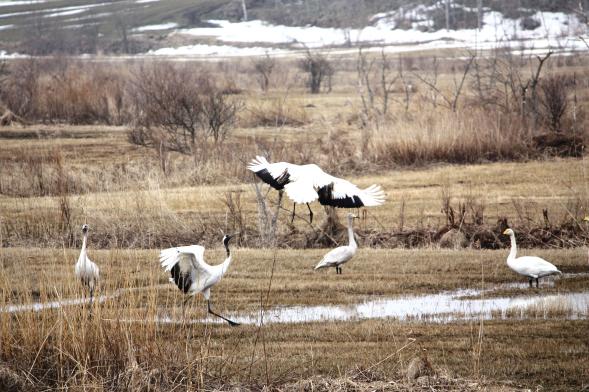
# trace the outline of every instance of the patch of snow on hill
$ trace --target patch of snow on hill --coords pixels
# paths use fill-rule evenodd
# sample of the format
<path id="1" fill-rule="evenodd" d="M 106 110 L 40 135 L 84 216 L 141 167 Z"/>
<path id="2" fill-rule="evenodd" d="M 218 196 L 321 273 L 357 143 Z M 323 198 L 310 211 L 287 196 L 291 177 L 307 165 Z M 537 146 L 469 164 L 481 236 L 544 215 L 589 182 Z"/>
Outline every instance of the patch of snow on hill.
<path id="1" fill-rule="evenodd" d="M 134 32 L 155 31 L 158 30 L 163 30 L 172 29 L 178 27 L 177 23 L 170 22 L 172 23 L 167 23 L 155 25 L 150 25 L 138 27 L 133 29 Z"/>
<path id="2" fill-rule="evenodd" d="M 8 52 L 4 50 L 0 50 L 0 59 L 10 59 L 27 57 L 28 56 L 17 53 L 8 53 Z"/>
<path id="3" fill-rule="evenodd" d="M 210 45 L 198 44 L 194 45 L 183 46 L 176 48 L 164 48 L 155 50 L 151 50 L 146 54 L 151 55 L 176 56 L 212 56 L 229 57 L 248 56 L 263 55 L 267 53 L 271 53 L 276 54 L 280 52 L 275 49 L 272 49 L 260 47 L 250 47 L 242 48 L 233 46 L 221 45 Z"/>
<path id="4" fill-rule="evenodd" d="M 241 22 L 232 22 L 225 20 L 208 20 L 217 27 L 196 28 L 177 30 L 178 33 L 192 35 L 198 37 L 212 37 L 221 42 L 234 43 L 287 45 L 294 49 L 303 47 L 316 48 L 335 46 L 350 46 L 357 44 L 380 46 L 403 45 L 419 45 L 422 49 L 431 48 L 451 48 L 490 49 L 498 47 L 506 47 L 519 49 L 532 48 L 566 48 L 571 50 L 582 49 L 583 45 L 577 36 L 587 34 L 587 26 L 579 22 L 575 15 L 558 12 L 537 12 L 528 17 L 537 22 L 538 27 L 527 30 L 522 27 L 522 19 L 506 19 L 501 13 L 484 9 L 480 29 L 445 30 L 432 31 L 433 22 L 428 15 L 436 6 L 419 5 L 412 8 L 374 15 L 371 19 L 371 25 L 362 29 L 326 28 L 311 26 L 296 27 L 271 24 L 260 20 Z M 410 21 L 411 29 L 397 28 L 401 17 Z M 158 52 L 173 51 L 173 48 L 165 48 Z M 400 46 L 398 51 L 404 51 Z M 239 48 L 242 52 L 246 48 Z"/>
<path id="5" fill-rule="evenodd" d="M 30 0 L 28 1 L 4 1 L 0 2 L 0 7 L 8 6 L 25 5 L 43 3 L 44 3 L 48 0 Z"/>

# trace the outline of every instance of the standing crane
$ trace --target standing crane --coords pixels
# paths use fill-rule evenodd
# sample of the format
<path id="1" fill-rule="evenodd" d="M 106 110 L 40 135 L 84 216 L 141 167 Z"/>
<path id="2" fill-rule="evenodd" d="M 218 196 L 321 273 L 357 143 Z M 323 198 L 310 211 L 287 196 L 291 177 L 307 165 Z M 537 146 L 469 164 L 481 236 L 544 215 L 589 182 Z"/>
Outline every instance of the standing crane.
<path id="1" fill-rule="evenodd" d="M 195 245 L 176 247 L 162 250 L 159 257 L 161 265 L 165 270 L 170 272 L 171 276 L 170 281 L 175 284 L 183 293 L 188 295 L 184 302 L 184 305 L 194 296 L 198 293 L 202 293 L 207 302 L 208 313 L 218 317 L 226 321 L 232 326 L 237 326 L 239 324 L 213 311 L 211 307 L 210 294 L 210 290 L 214 285 L 218 283 L 227 271 L 232 261 L 231 253 L 229 247 L 229 242 L 236 234 L 231 235 L 224 235 L 222 242 L 225 248 L 227 256 L 223 263 L 212 266 L 207 264 L 204 260 L 204 247 L 199 245 Z"/>
<path id="2" fill-rule="evenodd" d="M 357 246 L 354 236 L 353 227 L 353 219 L 358 218 L 355 214 L 348 213 L 348 230 L 349 244 L 346 246 L 341 246 L 331 250 L 326 254 L 320 262 L 316 265 L 315 270 L 320 268 L 335 267 L 337 275 L 342 273 L 341 265 L 347 262 L 356 254 Z"/>
<path id="3" fill-rule="evenodd" d="M 83 285 L 89 288 L 90 298 L 90 305 L 92 304 L 94 293 L 99 277 L 99 267 L 87 257 L 87 241 L 89 226 L 85 224 L 82 226 L 83 242 L 80 254 L 77 262 L 75 265 L 75 276 L 81 281 Z"/>
<path id="4" fill-rule="evenodd" d="M 298 165 L 285 162 L 270 163 L 263 156 L 257 156 L 246 167 L 253 172 L 264 182 L 280 192 L 285 191 L 287 195 L 293 202 L 292 220 L 294 220 L 296 204 L 306 204 L 309 210 L 309 219 L 312 224 L 313 212 L 308 204 L 318 199 L 321 204 L 341 208 L 354 208 L 376 206 L 383 204 L 386 196 L 379 185 L 373 185 L 363 190 L 346 180 L 338 178 L 326 173 L 318 166 L 314 164 Z"/>
<path id="5" fill-rule="evenodd" d="M 502 233 L 505 235 L 509 235 L 511 242 L 511 249 L 507 259 L 507 264 L 512 270 L 521 275 L 528 277 L 530 289 L 533 287 L 533 281 L 536 280 L 536 288 L 539 288 L 539 278 L 552 275 L 563 274 L 553 264 L 537 256 L 530 256 L 516 257 L 517 252 L 515 234 L 513 230 L 508 228 Z"/>

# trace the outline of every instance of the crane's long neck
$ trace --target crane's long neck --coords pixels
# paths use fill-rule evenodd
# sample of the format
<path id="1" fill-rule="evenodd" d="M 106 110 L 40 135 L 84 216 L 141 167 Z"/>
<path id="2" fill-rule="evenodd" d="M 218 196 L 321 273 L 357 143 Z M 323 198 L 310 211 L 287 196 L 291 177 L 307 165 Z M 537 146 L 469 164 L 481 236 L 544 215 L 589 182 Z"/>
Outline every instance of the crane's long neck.
<path id="1" fill-rule="evenodd" d="M 224 243 L 224 244 L 226 251 L 227 256 L 223 263 L 222 264 L 222 273 L 225 274 L 225 273 L 228 269 L 232 261 L 232 256 L 229 248 L 228 243 Z"/>
<path id="2" fill-rule="evenodd" d="M 81 259 L 83 263 L 86 263 L 86 259 L 87 237 L 87 232 L 85 232 L 83 236 L 83 241 L 81 250 L 80 255 L 80 261 Z"/>
<path id="3" fill-rule="evenodd" d="M 353 218 L 348 218 L 348 228 L 349 246 L 352 247 L 357 247 L 356 241 L 355 241 L 353 229 Z"/>
<path id="4" fill-rule="evenodd" d="M 508 258 L 508 260 L 514 260 L 516 257 L 517 250 L 516 243 L 515 235 L 513 234 L 510 235 L 511 245 L 511 249 Z"/>

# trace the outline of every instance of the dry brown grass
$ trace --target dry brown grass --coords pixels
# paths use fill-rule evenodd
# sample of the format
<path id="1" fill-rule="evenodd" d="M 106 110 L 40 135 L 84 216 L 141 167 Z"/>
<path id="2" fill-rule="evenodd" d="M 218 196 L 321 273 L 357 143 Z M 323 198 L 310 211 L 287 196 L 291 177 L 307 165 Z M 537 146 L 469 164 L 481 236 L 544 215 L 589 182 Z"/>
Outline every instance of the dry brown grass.
<path id="1" fill-rule="evenodd" d="M 460 216 L 461 205 L 472 207 L 456 225 L 466 225 L 481 217 L 481 228 L 492 232 L 498 218 L 506 217 L 524 244 L 541 244 L 552 249 L 533 250 L 569 273 L 586 270 L 586 251 L 578 246 L 587 242 L 588 227 L 577 223 L 588 212 L 588 162 L 584 159 L 545 159 L 529 151 L 529 135 L 507 126 L 511 118 L 459 105 L 456 115 L 441 107 L 426 111 L 418 96 L 413 97 L 406 113 L 399 95 L 387 123 L 359 129 L 355 120 L 359 109 L 353 62 L 343 62 L 334 80 L 334 93 L 310 97 L 304 94 L 302 80 L 286 62 L 279 64 L 266 96 L 251 92 L 258 89 L 244 62 L 205 65 L 229 89 L 246 97 L 248 108 L 258 108 L 258 113 L 245 113 L 241 127 L 206 157 L 161 152 L 129 145 L 124 127 L 19 126 L 0 130 L 0 306 L 82 296 L 81 287 L 71 278 L 80 240 L 78 225 L 90 223 L 90 257 L 102 267 L 101 293 L 118 295 L 94 307 L 91 318 L 85 306 L 71 306 L 40 312 L 0 313 L 0 382 L 19 380 L 34 389 L 108 390 L 237 389 L 325 390 L 410 389 L 510 390 L 522 387 L 569 390 L 584 389 L 588 368 L 585 354 L 587 321 L 533 320 L 476 321 L 443 325 L 387 320 L 231 327 L 220 324 L 156 324 L 148 321 L 164 313 L 180 318 L 182 299 L 157 264 L 157 248 L 194 243 L 215 247 L 205 257 L 214 264 L 224 257 L 219 245 L 221 232 L 241 230 L 231 271 L 213 291 L 213 303 L 220 312 L 256 312 L 267 306 L 349 303 L 378 296 L 429 293 L 464 287 L 480 288 L 482 271 L 487 286 L 516 280 L 505 264 L 506 251 L 452 251 L 437 249 L 435 234 L 448 223 L 448 205 Z M 261 152 L 275 161 L 312 162 L 363 187 L 381 183 L 388 196 L 386 205 L 369 209 L 356 228 L 362 250 L 339 277 L 329 271 L 317 273 L 311 269 L 326 249 L 299 249 L 327 245 L 321 226 L 324 215 L 316 205 L 316 222 L 312 226 L 297 218 L 292 226 L 284 210 L 279 221 L 279 239 L 286 250 L 254 249 L 260 242 L 253 177 L 245 168 L 246 162 Z M 77 114 L 69 99 L 76 97 L 91 114 L 94 103 L 105 104 L 100 95 L 117 89 L 86 97 L 79 95 L 99 79 L 69 64 L 63 74 L 72 77 L 50 106 L 50 122 Z M 437 375 L 423 384 L 407 384 L 405 370 L 411 359 L 425 351 Z M 548 292 L 584 291 L 587 278 L 559 280 Z M 192 301 L 188 312 L 198 317 L 206 315 L 202 298 Z M 440 86 L 452 86 L 451 61 L 444 66 Z M 483 163 L 497 160 L 521 161 L 460 165 L 431 165 L 435 162 Z M 529 294 L 516 288 L 507 295 Z M 275 254 L 276 264 L 270 287 L 270 277 Z M 385 249 L 425 245 L 418 249 Z M 556 307 L 552 313 L 558 318 L 564 314 Z M 277 193 L 268 193 L 270 207 Z M 543 219 L 542 210 L 547 208 L 549 221 Z"/>
<path id="2" fill-rule="evenodd" d="M 484 389 L 500 381 L 508 381 L 505 387 L 575 388 L 581 386 L 585 370 L 582 346 L 587 321 L 485 321 L 480 360 L 480 374 L 474 374 L 473 351 L 480 343 L 476 336 L 478 321 L 444 325 L 379 320 L 298 324 L 275 324 L 234 328 L 221 324 L 156 324 L 148 321 L 162 315 L 180 319 L 182 295 L 170 284 L 157 262 L 157 251 L 91 250 L 90 255 L 101 267 L 102 277 L 99 294 L 120 294 L 94 307 L 90 318 L 87 307 L 77 305 L 39 312 L 0 313 L 0 360 L 36 388 L 83 387 L 104 390 L 137 390 L 138 386 L 169 390 L 175 387 L 225 390 L 235 387 L 257 390 L 265 385 L 295 390 L 308 380 L 336 388 L 341 383 L 359 383 L 358 390 L 366 383 L 390 382 L 390 388 L 406 386 L 405 370 L 412 358 L 425 350 L 438 376 L 413 385 L 418 386 Z M 234 250 L 235 260 L 226 278 L 213 289 L 212 302 L 220 312 L 249 311 L 292 304 L 331 304 L 399 293 L 429 293 L 457 287 L 480 287 L 480 267 L 484 266 L 486 284 L 512 281 L 514 276 L 504 263 L 505 251 L 399 251 L 362 249 L 357 258 L 348 264 L 343 275 L 313 271 L 311 267 L 324 251 L 279 251 L 268 297 L 273 252 L 238 248 Z M 0 251 L 1 272 L 0 277 L 0 305 L 81 297 L 81 288 L 73 278 L 73 264 L 77 254 L 74 249 L 4 249 Z M 565 270 L 578 268 L 586 264 L 583 250 L 538 252 Z M 205 316 L 205 304 L 200 296 L 190 302 L 187 314 L 196 318 Z M 216 249 L 205 255 L 214 264 L 223 258 L 223 251 Z M 25 264 L 31 268 L 27 274 L 19 274 Z M 146 320 L 129 324 L 125 319 Z"/>

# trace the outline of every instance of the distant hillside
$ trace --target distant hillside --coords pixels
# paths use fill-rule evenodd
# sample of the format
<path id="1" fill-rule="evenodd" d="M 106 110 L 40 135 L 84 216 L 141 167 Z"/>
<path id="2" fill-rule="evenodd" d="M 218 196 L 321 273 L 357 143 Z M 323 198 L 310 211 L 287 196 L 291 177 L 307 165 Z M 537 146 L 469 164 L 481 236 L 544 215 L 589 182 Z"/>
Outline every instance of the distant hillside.
<path id="1" fill-rule="evenodd" d="M 194 44 L 194 40 L 181 35 L 168 34 L 176 30 L 207 26 L 210 19 L 237 22 L 243 20 L 244 14 L 241 0 L 123 0 L 118 1 L 58 0 L 0 1 L 0 49 L 8 53 L 23 53 L 41 55 L 60 53 L 78 54 L 87 53 L 141 53 L 164 47 Z M 361 28 L 374 25 L 380 18 L 386 18 L 391 29 L 417 29 L 430 32 L 448 28 L 452 30 L 474 28 L 481 25 L 483 12 L 498 11 L 506 18 L 518 19 L 522 29 L 534 29 L 541 23 L 533 17 L 537 11 L 563 12 L 581 19 L 581 23 L 586 22 L 585 10 L 589 10 L 589 0 L 563 0 L 551 1 L 517 0 L 459 0 L 449 1 L 367 0 L 244 0 L 249 20 L 262 20 L 274 25 L 331 27 L 340 28 Z"/>

